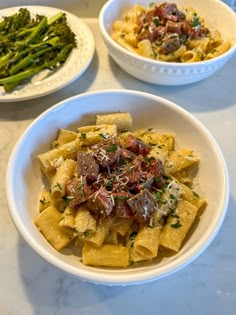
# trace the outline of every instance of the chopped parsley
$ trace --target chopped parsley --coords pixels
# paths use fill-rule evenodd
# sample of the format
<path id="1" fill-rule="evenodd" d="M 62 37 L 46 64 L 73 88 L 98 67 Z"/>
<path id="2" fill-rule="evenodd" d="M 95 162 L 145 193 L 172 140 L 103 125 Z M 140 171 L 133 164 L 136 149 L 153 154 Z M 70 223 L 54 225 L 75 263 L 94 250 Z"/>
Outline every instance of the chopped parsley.
<path id="1" fill-rule="evenodd" d="M 85 238 L 89 236 L 89 232 L 87 231 L 86 230 L 83 234 L 83 235 Z"/>
<path id="2" fill-rule="evenodd" d="M 154 157 L 150 157 L 149 159 L 149 157 L 145 157 L 144 160 L 146 163 L 150 163 L 151 161 L 155 161 L 155 158 Z"/>
<path id="3" fill-rule="evenodd" d="M 63 196 L 62 198 L 68 206 L 68 203 L 69 205 L 70 200 L 67 196 Z"/>
<path id="4" fill-rule="evenodd" d="M 84 139 L 86 139 L 86 133 L 82 132 L 81 134 L 81 138 Z"/>
<path id="5" fill-rule="evenodd" d="M 207 55 L 201 54 L 200 54 L 200 60 L 204 60 L 206 56 Z"/>
<path id="6" fill-rule="evenodd" d="M 151 52 L 150 57 L 157 58 L 158 55 L 156 51 L 154 50 L 156 49 L 152 49 L 152 54 Z"/>
<path id="7" fill-rule="evenodd" d="M 79 233 L 77 229 L 78 228 L 74 228 L 73 230 L 74 234 L 78 234 Z"/>
<path id="8" fill-rule="evenodd" d="M 170 213 L 170 216 L 174 218 L 179 218 L 178 214 L 175 212 L 176 211 L 172 209 Z"/>
<path id="9" fill-rule="evenodd" d="M 199 196 L 195 191 L 192 191 L 192 193 L 196 200 L 197 198 L 198 200 Z"/>
<path id="10" fill-rule="evenodd" d="M 191 25 L 193 28 L 200 26 L 201 26 L 201 24 L 199 18 L 196 13 L 194 13 L 192 18 Z"/>
<path id="11" fill-rule="evenodd" d="M 186 35 L 182 34 L 181 33 L 180 38 L 181 43 L 186 44 L 187 44 L 188 37 Z"/>
<path id="12" fill-rule="evenodd" d="M 113 152 L 117 151 L 117 145 L 116 144 L 112 144 L 111 146 L 106 149 L 106 152 Z"/>
<path id="13" fill-rule="evenodd" d="M 215 49 L 213 49 L 209 52 L 213 54 L 218 51 Z"/>
<path id="14" fill-rule="evenodd" d="M 160 192 L 156 192 L 154 193 L 153 194 L 154 198 L 158 201 L 162 201 L 162 193 Z"/>
<path id="15" fill-rule="evenodd" d="M 54 184 L 55 189 L 56 188 L 59 188 L 61 191 L 62 189 L 61 185 L 58 181 L 55 186 Z"/>
<path id="16" fill-rule="evenodd" d="M 41 198 L 40 201 L 41 205 L 45 205 L 46 203 L 46 201 L 45 196 L 42 200 Z"/>
<path id="17" fill-rule="evenodd" d="M 176 222 L 170 225 L 172 228 L 180 228 L 182 225 L 178 219 Z"/>
<path id="18" fill-rule="evenodd" d="M 123 34 L 122 32 L 119 36 L 122 38 L 126 37 L 125 36 L 124 32 Z"/>
<path id="19" fill-rule="evenodd" d="M 133 241 L 137 235 L 138 233 L 135 231 L 131 233 L 130 236 L 130 240 Z"/>
<path id="20" fill-rule="evenodd" d="M 134 264 L 134 260 L 131 260 L 130 262 L 130 266 L 133 266 Z"/>
<path id="21" fill-rule="evenodd" d="M 109 138 L 109 134 L 105 133 L 100 133 L 99 136 L 104 139 L 105 139 Z"/>
<path id="22" fill-rule="evenodd" d="M 155 17 L 153 20 L 153 23 L 156 25 L 154 26 L 159 26 L 160 23 L 159 18 Z"/>
<path id="23" fill-rule="evenodd" d="M 111 179 L 109 180 L 105 183 L 106 190 L 107 189 L 108 190 L 112 190 L 113 186 L 113 180 Z"/>

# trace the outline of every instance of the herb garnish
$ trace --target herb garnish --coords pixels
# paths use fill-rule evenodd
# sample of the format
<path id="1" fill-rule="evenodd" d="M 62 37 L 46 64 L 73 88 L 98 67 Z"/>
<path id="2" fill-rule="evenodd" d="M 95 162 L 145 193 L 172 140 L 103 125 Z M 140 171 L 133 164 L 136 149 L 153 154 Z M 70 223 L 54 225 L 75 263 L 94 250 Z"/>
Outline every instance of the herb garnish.
<path id="1" fill-rule="evenodd" d="M 59 188 L 61 191 L 62 189 L 61 185 L 58 181 L 55 186 L 54 184 L 55 189 L 56 188 Z"/>
<path id="2" fill-rule="evenodd" d="M 172 209 L 170 213 L 170 216 L 174 218 L 179 218 L 178 214 L 175 212 L 176 211 Z"/>
<path id="3" fill-rule="evenodd" d="M 116 144 L 112 144 L 111 146 L 106 149 L 106 152 L 115 152 L 117 149 L 117 145 Z"/>
<path id="4" fill-rule="evenodd" d="M 182 225 L 178 219 L 176 222 L 170 225 L 172 228 L 180 228 Z"/>
<path id="5" fill-rule="evenodd" d="M 194 191 L 192 191 L 192 193 L 195 198 L 195 199 L 199 198 L 199 195 Z"/>
<path id="6" fill-rule="evenodd" d="M 73 230 L 74 234 L 78 234 L 79 233 L 77 229 L 78 228 L 74 228 Z"/>
<path id="7" fill-rule="evenodd" d="M 85 238 L 89 236 L 89 232 L 87 231 L 86 230 L 83 234 L 83 235 Z"/>
<path id="8" fill-rule="evenodd" d="M 81 138 L 86 139 L 86 133 L 82 132 L 81 134 Z"/>
<path id="9" fill-rule="evenodd" d="M 197 27 L 201 25 L 199 18 L 196 13 L 194 13 L 192 18 L 191 25 L 193 28 Z"/>
<path id="10" fill-rule="evenodd" d="M 70 200 L 67 196 L 62 196 L 63 201 L 64 200 L 67 205 L 69 204 Z"/>
<path id="11" fill-rule="evenodd" d="M 160 23 L 159 18 L 155 17 L 153 20 L 153 23 L 156 25 L 154 26 L 159 26 Z"/>
<path id="12" fill-rule="evenodd" d="M 105 133 L 100 133 L 99 136 L 104 139 L 107 139 L 109 136 L 109 134 Z"/>
<path id="13" fill-rule="evenodd" d="M 131 233 L 130 236 L 130 240 L 134 240 L 138 233 L 135 231 Z"/>
<path id="14" fill-rule="evenodd" d="M 46 201 L 45 196 L 42 200 L 41 198 L 40 201 L 41 205 L 45 205 Z"/>

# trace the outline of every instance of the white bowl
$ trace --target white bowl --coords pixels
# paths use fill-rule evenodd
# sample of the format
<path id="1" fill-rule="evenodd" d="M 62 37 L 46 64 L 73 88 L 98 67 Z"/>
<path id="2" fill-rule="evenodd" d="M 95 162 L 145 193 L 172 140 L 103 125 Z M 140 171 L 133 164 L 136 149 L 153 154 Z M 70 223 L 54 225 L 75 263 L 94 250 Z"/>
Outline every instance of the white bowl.
<path id="1" fill-rule="evenodd" d="M 236 32 L 232 31 L 236 29 L 236 15 L 234 11 L 221 1 L 215 0 L 176 0 L 177 7 L 191 7 L 197 10 L 200 16 L 204 18 L 207 24 L 220 31 L 224 39 L 230 39 L 232 43 L 231 48 L 223 54 L 213 59 L 204 61 L 187 63 L 166 62 L 148 59 L 133 53 L 122 47 L 111 38 L 111 29 L 114 21 L 121 18 L 123 13 L 129 8 L 132 8 L 136 3 L 148 7 L 150 0 L 109 0 L 103 7 L 99 15 L 99 24 L 101 33 L 110 55 L 120 67 L 131 75 L 141 80 L 151 83 L 162 85 L 174 86 L 187 84 L 199 81 L 208 77 L 221 68 L 232 56 L 236 49 Z M 162 1 L 158 0 L 157 3 Z"/>
<path id="2" fill-rule="evenodd" d="M 87 281 L 112 285 L 123 285 L 146 282 L 166 276 L 184 267 L 199 255 L 212 241 L 219 229 L 223 221 L 227 207 L 229 192 L 229 184 L 227 170 L 223 156 L 215 140 L 203 125 L 188 112 L 171 102 L 160 97 L 136 91 L 122 90 L 108 90 L 82 94 L 68 99 L 50 108 L 39 116 L 28 128 L 19 139 L 11 155 L 7 169 L 6 182 L 7 199 L 11 216 L 16 227 L 27 242 L 36 252 L 50 263 L 67 272 Z M 94 122 L 95 114 L 102 113 L 120 112 L 127 111 L 131 113 L 134 121 L 134 128 L 147 127 L 152 127 L 164 132 L 171 132 L 176 133 L 177 145 L 191 148 L 197 152 L 201 159 L 197 180 L 199 184 L 197 192 L 207 198 L 208 204 L 190 238 L 176 255 L 164 258 L 160 261 L 155 261 L 136 267 L 121 269 L 100 268 L 84 266 L 76 256 L 63 254 L 53 249 L 34 225 L 34 219 L 38 213 L 38 200 L 43 184 L 36 156 L 50 148 L 50 144 L 55 138 L 59 128 L 69 128 L 76 129 L 79 125 L 90 124 Z"/>

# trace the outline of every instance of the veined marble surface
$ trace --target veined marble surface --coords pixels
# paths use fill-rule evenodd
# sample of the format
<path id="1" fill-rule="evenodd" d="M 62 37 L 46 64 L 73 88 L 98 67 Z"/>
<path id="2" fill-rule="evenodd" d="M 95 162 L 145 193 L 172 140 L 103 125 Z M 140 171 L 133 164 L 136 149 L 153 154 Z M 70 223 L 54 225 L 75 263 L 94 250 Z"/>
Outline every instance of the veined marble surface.
<path id="1" fill-rule="evenodd" d="M 96 4 L 96 13 L 105 1 L 46 0 L 42 1 L 24 1 L 24 4 L 38 4 L 55 6 L 78 15 L 82 15 L 94 34 L 96 45 L 96 50 L 93 61 L 85 73 L 76 81 L 62 90 L 47 96 L 33 100 L 16 103 L 0 103 L 0 173 L 2 177 L 0 184 L 1 217 L 0 224 L 0 315 L 84 315 L 129 315 L 158 314 L 171 315 L 175 314 L 188 315 L 236 315 L 236 249 L 236 162 L 236 148 L 234 144 L 234 137 L 236 133 L 236 90 L 235 79 L 236 57 L 232 58 L 221 70 L 205 81 L 181 87 L 164 87 L 148 84 L 134 79 L 119 68 L 109 57 L 99 32 L 98 25 L 94 9 L 89 3 Z M 4 176 L 10 153 L 20 135 L 33 120 L 46 109 L 64 99 L 79 93 L 110 88 L 119 88 L 140 90 L 164 97 L 178 104 L 196 116 L 210 131 L 218 142 L 223 152 L 229 169 L 231 189 L 228 211 L 223 225 L 215 239 L 205 252 L 191 264 L 175 274 L 157 281 L 137 286 L 119 287 L 110 287 L 83 282 L 61 271 L 50 265 L 37 255 L 25 242 L 17 232 L 9 216 L 5 195 Z M 23 1 L 10 0 L 11 6 L 23 4 Z M 0 8 L 6 7 L 7 1 L 1 0 Z"/>

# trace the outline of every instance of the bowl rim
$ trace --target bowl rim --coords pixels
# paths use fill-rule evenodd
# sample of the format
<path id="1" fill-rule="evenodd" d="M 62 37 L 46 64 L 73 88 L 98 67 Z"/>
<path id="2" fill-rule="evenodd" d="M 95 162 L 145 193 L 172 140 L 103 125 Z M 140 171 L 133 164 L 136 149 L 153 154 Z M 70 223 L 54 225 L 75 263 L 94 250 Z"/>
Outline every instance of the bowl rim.
<path id="1" fill-rule="evenodd" d="M 113 40 L 108 31 L 105 25 L 104 18 L 110 6 L 118 0 L 108 0 L 103 6 L 99 13 L 98 20 L 100 30 L 106 41 L 110 43 L 119 53 L 127 55 L 130 58 L 132 58 L 140 62 L 148 64 L 154 66 L 152 65 L 160 66 L 164 66 L 172 68 L 178 67 L 182 68 L 183 67 L 190 68 L 194 66 L 202 66 L 206 67 L 218 61 L 221 61 L 226 58 L 231 58 L 236 51 L 236 43 L 230 47 L 230 49 L 218 56 L 212 59 L 202 61 L 185 63 L 173 62 L 164 61 L 151 59 L 131 52 L 127 49 L 118 44 L 115 40 Z M 219 6 L 221 6 L 231 14 L 234 14 L 236 20 L 236 15 L 232 8 L 231 8 L 222 1 L 215 1 Z"/>
<path id="2" fill-rule="evenodd" d="M 152 94 L 134 90 L 111 89 L 88 92 L 73 96 L 59 102 L 40 114 L 26 129 L 21 135 L 14 147 L 12 151 L 8 162 L 5 181 L 6 194 L 9 212 L 12 220 L 16 228 L 24 239 L 39 256 L 56 267 L 74 276 L 76 276 L 81 280 L 98 284 L 113 285 L 128 285 L 144 283 L 163 278 L 181 269 L 190 263 L 202 253 L 210 244 L 218 232 L 224 220 L 228 206 L 229 196 L 229 177 L 226 163 L 221 150 L 215 139 L 204 125 L 194 116 L 189 112 L 178 105 L 162 97 Z M 214 219 L 207 231 L 187 252 L 171 261 L 166 265 L 148 270 L 142 271 L 138 274 L 134 273 L 129 274 L 123 273 L 116 274 L 100 273 L 91 267 L 86 270 L 70 265 L 56 257 L 47 251 L 44 246 L 39 244 L 35 239 L 31 238 L 30 232 L 25 228 L 17 209 L 17 203 L 11 192 L 13 191 L 14 184 L 14 173 L 17 163 L 17 156 L 21 147 L 33 128 L 37 127 L 37 124 L 45 117 L 69 103 L 76 100 L 93 97 L 99 94 L 118 94 L 141 96 L 161 103 L 162 106 L 166 106 L 179 112 L 187 117 L 202 130 L 209 140 L 213 143 L 216 150 L 218 159 L 221 161 L 221 169 L 223 176 L 223 184 L 225 189 L 222 195 L 220 207 L 221 211 L 217 218 Z"/>

